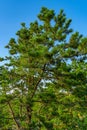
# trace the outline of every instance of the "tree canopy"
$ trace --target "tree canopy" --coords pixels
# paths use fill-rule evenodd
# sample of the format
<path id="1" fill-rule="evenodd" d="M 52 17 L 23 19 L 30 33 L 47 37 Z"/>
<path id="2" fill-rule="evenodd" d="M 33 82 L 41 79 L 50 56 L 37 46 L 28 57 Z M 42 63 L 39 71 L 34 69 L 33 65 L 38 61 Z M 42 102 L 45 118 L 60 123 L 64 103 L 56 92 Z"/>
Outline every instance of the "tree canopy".
<path id="1" fill-rule="evenodd" d="M 27 27 L 25 23 L 21 23 L 21 28 L 16 34 L 18 39 L 11 38 L 9 42 L 5 47 L 9 52 L 9 56 L 1 57 L 0 60 L 4 64 L 0 66 L 0 126 L 1 130 L 61 130 L 87 130 L 87 37 L 82 36 L 79 32 L 74 32 L 70 25 L 72 20 L 67 18 L 63 10 L 60 10 L 59 14 L 55 14 L 54 10 L 48 9 L 43 6 L 38 16 L 38 20 L 33 22 Z"/>

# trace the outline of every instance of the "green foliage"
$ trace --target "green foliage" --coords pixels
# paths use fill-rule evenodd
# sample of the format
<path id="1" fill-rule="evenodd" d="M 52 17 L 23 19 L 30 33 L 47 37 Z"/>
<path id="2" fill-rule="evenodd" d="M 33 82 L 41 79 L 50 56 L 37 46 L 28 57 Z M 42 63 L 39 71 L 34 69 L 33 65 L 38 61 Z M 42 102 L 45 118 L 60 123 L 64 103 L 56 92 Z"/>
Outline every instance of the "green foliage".
<path id="1" fill-rule="evenodd" d="M 18 39 L 11 38 L 8 44 L 5 48 L 7 48 L 9 52 L 9 56 L 3 57 L 5 58 L 0 58 L 0 62 L 4 61 L 4 65 L 0 66 L 0 128 L 3 130 L 29 130 L 66 130 L 64 129 L 71 130 L 86 130 L 87 128 L 87 68 L 87 38 L 84 37 L 77 32 L 73 32 L 73 31 L 70 27 L 71 19 L 67 19 L 67 17 L 62 9 L 57 16 L 54 11 L 55 10 L 50 10 L 44 7 L 43 6 L 38 17 L 38 21 L 32 22 L 28 28 L 25 23 L 21 23 L 22 27 L 16 34 Z"/>

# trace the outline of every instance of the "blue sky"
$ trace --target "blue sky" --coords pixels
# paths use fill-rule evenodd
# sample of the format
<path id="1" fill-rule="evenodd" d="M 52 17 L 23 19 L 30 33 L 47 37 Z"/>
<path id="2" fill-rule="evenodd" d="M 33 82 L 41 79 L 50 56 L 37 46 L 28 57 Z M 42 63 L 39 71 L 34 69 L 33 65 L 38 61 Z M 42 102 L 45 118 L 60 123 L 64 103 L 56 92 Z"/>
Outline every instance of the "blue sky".
<path id="1" fill-rule="evenodd" d="M 71 27 L 76 31 L 78 31 L 85 36 L 87 36 L 87 4 L 87 0 L 0 0 L 0 56 L 2 56 L 7 55 L 7 51 L 4 47 L 9 41 L 11 37 L 15 37 L 15 33 L 19 30 L 21 26 L 20 25 L 21 22 L 25 22 L 27 25 L 28 26 L 30 22 L 31 22 L 37 19 L 37 15 L 40 11 L 41 7 L 44 6 L 50 9 L 54 9 L 56 13 L 58 13 L 60 9 L 64 9 L 65 13 L 66 13 L 67 17 L 72 19 L 72 22 Z"/>

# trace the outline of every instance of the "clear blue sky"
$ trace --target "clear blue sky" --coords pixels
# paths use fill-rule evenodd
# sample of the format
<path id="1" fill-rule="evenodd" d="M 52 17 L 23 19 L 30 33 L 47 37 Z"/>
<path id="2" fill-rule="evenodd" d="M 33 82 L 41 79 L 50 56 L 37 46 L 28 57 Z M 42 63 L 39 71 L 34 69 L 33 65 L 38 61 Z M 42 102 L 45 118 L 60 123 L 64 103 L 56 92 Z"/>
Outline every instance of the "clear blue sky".
<path id="1" fill-rule="evenodd" d="M 58 13 L 60 9 L 64 9 L 65 13 L 66 13 L 67 17 L 72 19 L 72 22 L 71 27 L 76 31 L 78 31 L 85 36 L 87 36 L 87 4 L 87 0 L 0 0 L 0 56 L 3 56 L 7 54 L 7 52 L 4 48 L 4 46 L 8 43 L 10 38 L 13 37 L 15 37 L 15 33 L 16 33 L 19 28 L 20 30 L 20 23 L 23 22 L 27 23 L 28 26 L 29 24 L 29 23 L 33 21 L 37 18 L 37 14 L 39 13 L 42 6 L 48 7 L 50 9 L 54 9 L 56 13 Z"/>

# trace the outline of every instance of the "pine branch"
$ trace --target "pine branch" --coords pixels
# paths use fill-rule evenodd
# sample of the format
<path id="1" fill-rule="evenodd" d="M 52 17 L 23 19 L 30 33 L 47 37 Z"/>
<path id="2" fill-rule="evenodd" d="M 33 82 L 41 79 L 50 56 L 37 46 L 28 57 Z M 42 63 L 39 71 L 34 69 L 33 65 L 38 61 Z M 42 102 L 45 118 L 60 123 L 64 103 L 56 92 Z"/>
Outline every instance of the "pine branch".
<path id="1" fill-rule="evenodd" d="M 12 116 L 17 128 L 17 130 L 21 130 L 20 126 L 18 122 L 15 117 L 15 115 L 12 107 L 9 101 L 8 104 L 8 105 L 10 109 L 10 111 L 12 115 Z"/>

